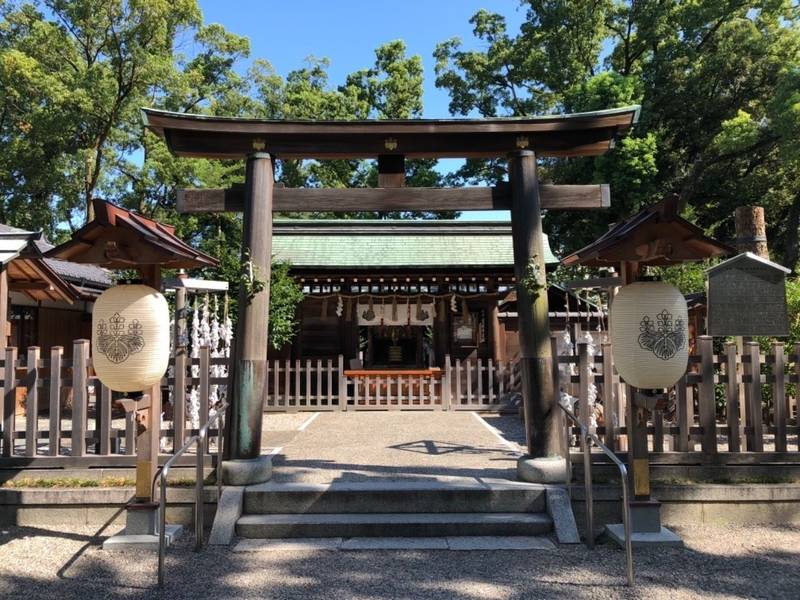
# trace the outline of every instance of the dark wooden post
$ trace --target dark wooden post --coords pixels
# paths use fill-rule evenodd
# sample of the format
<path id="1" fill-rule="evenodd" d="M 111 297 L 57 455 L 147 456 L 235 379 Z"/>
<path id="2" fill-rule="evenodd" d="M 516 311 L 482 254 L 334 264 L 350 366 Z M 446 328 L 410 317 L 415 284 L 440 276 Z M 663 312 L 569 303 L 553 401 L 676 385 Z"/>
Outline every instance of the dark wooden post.
<path id="1" fill-rule="evenodd" d="M 158 468 L 158 459 L 160 448 L 161 426 L 161 386 L 159 382 L 143 392 L 144 396 L 136 409 L 138 429 L 136 443 L 137 454 L 136 471 L 136 498 L 141 502 L 148 502 L 153 500 L 152 493 L 152 482 Z M 144 284 L 160 292 L 161 286 L 161 273 L 159 265 L 141 265 L 140 270 Z"/>
<path id="2" fill-rule="evenodd" d="M 647 409 L 642 404 L 643 398 L 637 398 L 637 389 L 627 383 L 625 387 L 626 397 L 626 427 L 628 442 L 628 461 L 632 468 L 630 475 L 633 484 L 635 499 L 640 500 L 650 500 L 650 470 L 647 425 Z M 639 264 L 634 262 L 623 262 L 620 269 L 623 285 L 628 285 L 635 282 L 638 278 L 640 269 Z"/>
<path id="3" fill-rule="evenodd" d="M 239 305 L 233 358 L 229 377 L 230 385 L 230 418 L 226 419 L 228 430 L 227 457 L 234 459 L 254 459 L 260 455 L 263 402 L 266 380 L 267 341 L 269 304 L 269 282 L 271 271 L 273 177 L 273 164 L 271 156 L 266 153 L 255 153 L 247 156 L 243 226 L 242 263 L 248 274 L 252 271 L 252 278 L 266 284 L 261 291 L 248 298 L 248 291 L 240 286 L 238 301 Z"/>
<path id="4" fill-rule="evenodd" d="M 187 274 L 182 271 L 178 275 L 179 284 L 176 288 L 174 324 L 174 339 L 173 343 L 174 353 L 173 417 L 174 429 L 173 447 L 176 452 L 183 444 L 185 439 L 185 413 L 187 341 L 186 305 L 187 291 L 183 284 Z M 201 413 L 205 414 L 209 407 L 205 406 L 200 406 Z"/>
<path id="5" fill-rule="evenodd" d="M 512 199 L 511 214 L 515 274 L 517 281 L 517 299 L 520 334 L 520 359 L 527 447 L 530 456 L 535 458 L 559 455 L 560 451 L 559 417 L 552 374 L 552 357 L 550 345 L 550 333 L 548 300 L 546 286 L 541 208 L 537 176 L 535 153 L 526 149 L 509 154 L 509 175 Z M 533 295 L 521 285 L 530 264 L 537 266 L 543 288 Z"/>

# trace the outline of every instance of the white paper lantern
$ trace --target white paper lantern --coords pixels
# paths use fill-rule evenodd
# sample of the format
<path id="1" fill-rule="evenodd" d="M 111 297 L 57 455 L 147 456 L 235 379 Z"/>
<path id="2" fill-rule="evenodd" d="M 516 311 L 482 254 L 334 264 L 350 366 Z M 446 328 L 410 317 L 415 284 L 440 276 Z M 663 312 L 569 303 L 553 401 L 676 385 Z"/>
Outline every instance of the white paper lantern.
<path id="1" fill-rule="evenodd" d="M 165 297 L 153 288 L 143 285 L 120 285 L 108 289 L 99 296 L 94 305 L 92 319 L 92 349 L 94 370 L 102 383 L 112 390 L 126 392 L 142 391 L 160 382 L 168 366 L 170 342 L 169 313 Z"/>
<path id="2" fill-rule="evenodd" d="M 621 288 L 613 300 L 610 311 L 611 329 L 610 333 L 614 360 L 617 370 L 626 383 L 641 389 L 657 389 L 671 387 L 686 371 L 688 359 L 688 313 L 685 299 L 675 287 L 662 282 L 637 282 Z"/>

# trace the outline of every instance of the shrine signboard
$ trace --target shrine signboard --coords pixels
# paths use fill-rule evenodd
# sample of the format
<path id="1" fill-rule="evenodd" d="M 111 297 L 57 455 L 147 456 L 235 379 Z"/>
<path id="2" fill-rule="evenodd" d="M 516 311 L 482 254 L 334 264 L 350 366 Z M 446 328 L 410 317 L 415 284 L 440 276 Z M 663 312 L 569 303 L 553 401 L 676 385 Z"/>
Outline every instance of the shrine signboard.
<path id="1" fill-rule="evenodd" d="M 720 263 L 707 271 L 708 281 L 708 333 L 713 336 L 765 336 L 778 337 L 789 336 L 789 327 L 785 289 L 785 276 L 791 271 L 780 265 L 747 252 Z"/>

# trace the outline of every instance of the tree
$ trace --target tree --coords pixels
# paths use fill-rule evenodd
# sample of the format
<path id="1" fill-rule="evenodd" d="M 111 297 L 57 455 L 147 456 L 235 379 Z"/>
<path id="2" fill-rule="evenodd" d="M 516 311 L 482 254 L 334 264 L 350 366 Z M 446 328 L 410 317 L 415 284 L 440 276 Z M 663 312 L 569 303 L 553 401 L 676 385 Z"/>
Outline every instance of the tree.
<path id="1" fill-rule="evenodd" d="M 169 81 L 173 68 L 173 45 L 176 37 L 200 24 L 200 13 L 195 0 L 42 0 L 5 10 L 0 61 L 0 100 L 4 115 L 0 137 L 14 141 L 4 154 L 6 168 L 3 195 L 12 206 L 27 202 L 42 209 L 53 208 L 57 219 L 72 223 L 81 215 L 91 219 L 91 202 L 118 150 L 130 150 L 130 126 L 144 101 L 155 92 L 159 81 Z"/>
<path id="2" fill-rule="evenodd" d="M 800 209 L 796 162 L 787 151 L 792 139 L 798 58 L 800 54 L 799 7 L 790 1 L 747 2 L 728 0 L 646 2 L 547 0 L 526 0 L 526 19 L 518 33 L 508 33 L 504 17 L 481 10 L 470 20 L 484 49 L 464 51 L 459 40 L 445 40 L 435 49 L 437 84 L 451 94 L 451 113 L 524 116 L 556 111 L 590 111 L 637 103 L 642 105 L 641 119 L 633 134 L 605 156 L 594 159 L 543 160 L 541 173 L 556 182 L 611 182 L 612 210 L 585 216 L 549 214 L 544 222 L 553 242 L 561 251 L 579 248 L 604 232 L 609 224 L 672 192 L 679 193 L 685 214 L 693 216 L 708 232 L 725 240 L 733 237 L 732 214 L 736 205 L 765 204 L 770 225 L 771 245 L 790 267 L 796 266 Z M 469 161 L 451 180 L 492 182 L 504 176 L 504 162 Z"/>

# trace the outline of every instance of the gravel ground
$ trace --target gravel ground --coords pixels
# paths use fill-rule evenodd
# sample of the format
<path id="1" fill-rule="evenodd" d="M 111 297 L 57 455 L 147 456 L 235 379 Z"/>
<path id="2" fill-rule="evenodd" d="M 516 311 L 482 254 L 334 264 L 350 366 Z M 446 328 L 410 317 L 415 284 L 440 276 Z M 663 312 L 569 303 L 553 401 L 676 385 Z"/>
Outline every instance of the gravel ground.
<path id="1" fill-rule="evenodd" d="M 632 590 L 623 586 L 623 553 L 612 545 L 600 545 L 592 552 L 581 546 L 562 546 L 553 551 L 475 552 L 435 551 L 285 551 L 233 553 L 226 549 L 208 548 L 195 555 L 190 536 L 186 536 L 167 554 L 167 586 L 161 593 L 155 588 L 156 554 L 123 555 L 104 552 L 99 546 L 102 538 L 95 529 L 65 526 L 62 531 L 15 527 L 0 529 L 0 598 L 86 599 L 119 597 L 132 598 L 154 598 L 397 599 L 402 598 L 451 599 L 612 598 L 682 599 L 711 598 L 797 598 L 800 584 L 800 528 L 746 528 L 702 526 L 680 531 L 688 546 L 684 549 L 641 550 L 635 556 L 638 587 Z"/>

